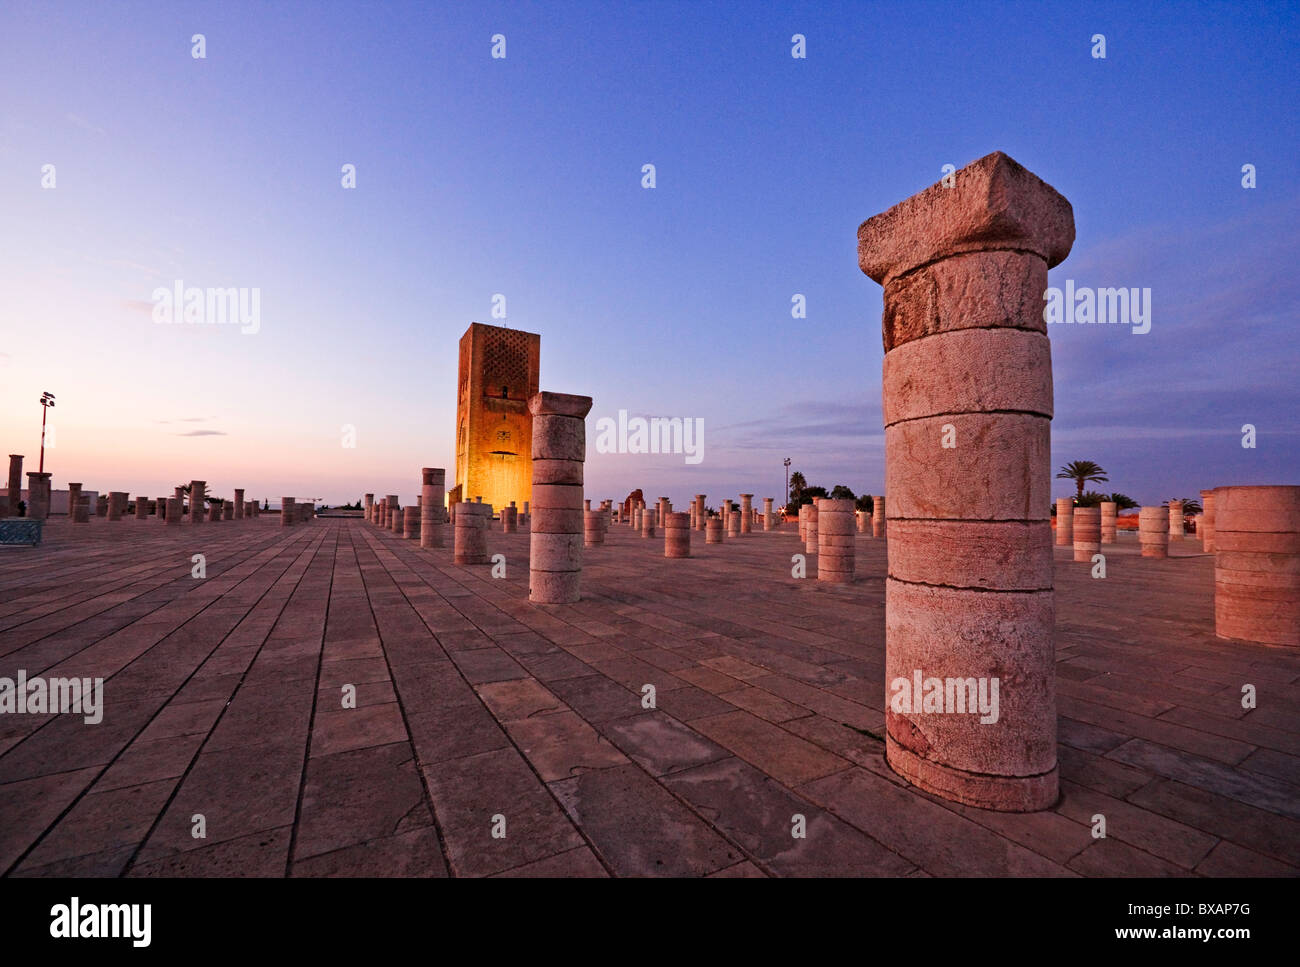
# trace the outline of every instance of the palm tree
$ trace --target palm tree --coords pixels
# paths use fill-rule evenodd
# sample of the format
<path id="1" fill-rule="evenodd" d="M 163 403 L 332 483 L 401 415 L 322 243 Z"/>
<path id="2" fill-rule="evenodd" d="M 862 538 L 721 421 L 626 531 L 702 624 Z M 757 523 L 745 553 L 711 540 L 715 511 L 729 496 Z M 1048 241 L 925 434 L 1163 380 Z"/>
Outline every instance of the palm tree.
<path id="1" fill-rule="evenodd" d="M 832 490 L 830 494 L 830 499 L 841 499 L 856 500 L 856 496 L 851 489 L 844 485 L 836 485 Z"/>
<path id="2" fill-rule="evenodd" d="M 789 491 L 790 503 L 797 506 L 803 489 L 808 485 L 805 477 L 800 471 L 795 471 L 791 473 L 789 480 Z"/>
<path id="3" fill-rule="evenodd" d="M 1099 507 L 1101 503 L 1109 500 L 1108 495 L 1089 490 L 1076 500 L 1076 507 Z"/>
<path id="4" fill-rule="evenodd" d="M 1116 492 L 1109 495 L 1109 501 L 1114 502 L 1117 506 L 1117 511 L 1138 508 L 1139 504 L 1130 497 L 1124 494 Z"/>
<path id="5" fill-rule="evenodd" d="M 1106 471 L 1099 465 L 1092 461 L 1082 460 L 1084 461 L 1074 461 L 1062 467 L 1055 476 L 1059 479 L 1072 479 L 1076 482 L 1078 498 L 1083 498 L 1085 482 L 1108 482 Z"/>
<path id="6" fill-rule="evenodd" d="M 1199 501 L 1195 499 L 1183 498 L 1183 512 L 1185 517 L 1189 517 L 1197 514 L 1202 513 L 1203 509 Z M 1167 506 L 1170 501 L 1165 501 L 1163 505 Z"/>

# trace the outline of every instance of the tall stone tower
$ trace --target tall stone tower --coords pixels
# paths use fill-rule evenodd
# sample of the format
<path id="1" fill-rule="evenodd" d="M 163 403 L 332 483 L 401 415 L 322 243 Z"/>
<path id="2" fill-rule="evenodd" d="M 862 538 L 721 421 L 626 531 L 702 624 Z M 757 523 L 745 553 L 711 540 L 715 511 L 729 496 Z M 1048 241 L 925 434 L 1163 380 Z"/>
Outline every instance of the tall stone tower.
<path id="1" fill-rule="evenodd" d="M 457 414 L 455 484 L 449 500 L 473 500 L 477 495 L 499 510 L 514 500 L 521 509 L 524 501 L 531 501 L 531 464 L 532 418 L 528 410 L 528 400 L 539 391 L 540 335 L 473 322 L 460 339 Z"/>

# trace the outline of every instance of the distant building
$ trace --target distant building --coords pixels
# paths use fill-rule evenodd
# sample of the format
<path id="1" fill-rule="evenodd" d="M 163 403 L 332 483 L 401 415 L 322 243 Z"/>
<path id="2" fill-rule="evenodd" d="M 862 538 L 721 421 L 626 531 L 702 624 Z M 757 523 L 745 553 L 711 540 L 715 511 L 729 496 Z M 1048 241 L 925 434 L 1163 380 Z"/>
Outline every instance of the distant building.
<path id="1" fill-rule="evenodd" d="M 49 516 L 67 515 L 69 510 L 69 490 L 50 490 L 50 501 Z M 89 498 L 90 516 L 95 516 L 95 509 L 99 494 L 97 490 L 81 489 L 81 496 Z M 28 488 L 23 488 L 20 493 L 20 499 L 30 505 L 30 498 Z M 16 516 L 17 510 L 11 510 L 10 514 Z"/>
<path id="2" fill-rule="evenodd" d="M 532 421 L 526 403 L 539 389 L 540 335 L 473 322 L 460 339 L 454 488 L 449 492 L 449 503 L 480 497 L 498 510 L 514 500 L 521 510 L 524 501 L 531 501 L 531 461 Z"/>

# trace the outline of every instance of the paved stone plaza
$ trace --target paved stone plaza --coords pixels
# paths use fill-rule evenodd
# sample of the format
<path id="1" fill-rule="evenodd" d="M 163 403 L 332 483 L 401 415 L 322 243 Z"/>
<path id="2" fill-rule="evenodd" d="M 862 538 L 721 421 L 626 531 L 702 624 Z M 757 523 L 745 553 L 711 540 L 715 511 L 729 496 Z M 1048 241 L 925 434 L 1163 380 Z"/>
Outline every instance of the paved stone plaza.
<path id="1" fill-rule="evenodd" d="M 1296 875 L 1300 859 L 1300 652 L 1215 638 L 1212 559 L 1195 540 L 1171 542 L 1168 559 L 1142 559 L 1134 533 L 1105 548 L 1108 577 L 1097 581 L 1066 545 L 1054 548 L 1061 802 L 1032 815 L 974 809 L 919 792 L 892 773 L 883 760 L 885 541 L 857 534 L 855 583 L 836 585 L 791 577 L 791 555 L 804 551 L 794 524 L 712 545 L 693 532 L 690 559 L 665 559 L 662 530 L 651 540 L 618 523 L 584 555 L 581 602 L 556 607 L 528 602 L 528 531 L 488 534 L 488 553 L 505 555 L 507 576 L 493 579 L 490 565 L 454 566 L 451 546 L 428 549 L 358 519 L 322 518 L 288 529 L 266 518 L 170 528 L 153 519 L 74 525 L 53 519 L 39 548 L 0 548 L 0 675 L 104 677 L 104 721 L 88 726 L 79 714 L 0 716 L 0 869 L 10 875 L 178 876 L 483 875 Z M 206 555 L 207 578 L 191 577 L 193 554 Z M 1258 708 L 1241 707 L 1244 684 L 1257 688 Z M 642 708 L 644 685 L 655 686 L 657 709 Z M 341 707 L 347 684 L 356 686 L 356 709 Z M 806 818 L 806 838 L 791 836 L 796 813 Z M 1105 816 L 1106 839 L 1093 838 L 1094 816 Z M 201 815 L 206 838 L 191 835 Z"/>

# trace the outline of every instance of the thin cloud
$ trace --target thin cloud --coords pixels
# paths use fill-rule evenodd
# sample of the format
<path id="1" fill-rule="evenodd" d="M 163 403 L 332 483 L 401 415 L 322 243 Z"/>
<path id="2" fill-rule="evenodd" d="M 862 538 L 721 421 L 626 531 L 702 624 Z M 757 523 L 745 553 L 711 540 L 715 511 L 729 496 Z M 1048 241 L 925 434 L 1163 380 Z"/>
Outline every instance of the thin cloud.
<path id="1" fill-rule="evenodd" d="M 79 115 L 70 113 L 65 116 L 69 122 L 82 129 L 100 135 L 104 135 L 107 133 L 105 129 L 96 125 Z"/>
<path id="2" fill-rule="evenodd" d="M 193 437 L 219 435 L 229 435 L 223 431 L 209 430 L 195 430 L 178 434 L 178 436 Z"/>

